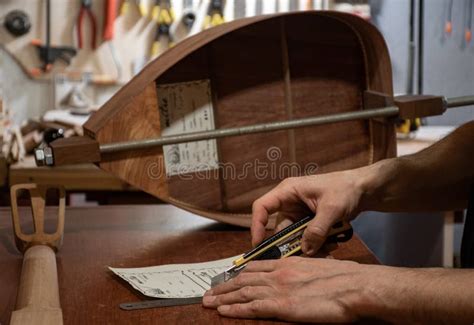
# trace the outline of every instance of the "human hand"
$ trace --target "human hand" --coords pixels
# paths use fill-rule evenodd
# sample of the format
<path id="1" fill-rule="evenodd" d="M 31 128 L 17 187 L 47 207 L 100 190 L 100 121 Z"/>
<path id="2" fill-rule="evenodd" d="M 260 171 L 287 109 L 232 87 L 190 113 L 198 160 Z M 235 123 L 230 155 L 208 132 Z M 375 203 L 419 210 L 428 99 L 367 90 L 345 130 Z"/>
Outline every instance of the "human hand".
<path id="1" fill-rule="evenodd" d="M 357 320 L 364 315 L 357 309 L 361 306 L 368 306 L 372 297 L 368 291 L 367 282 L 384 275 L 379 266 L 362 265 L 355 262 L 329 259 L 291 257 L 279 260 L 251 261 L 237 277 L 210 290 L 204 295 L 203 302 L 204 307 L 211 308 L 216 308 L 221 315 L 229 317 L 244 318 L 276 318 L 288 321 L 307 322 L 349 322 Z"/>
<path id="2" fill-rule="evenodd" d="M 359 180 L 361 173 L 358 169 L 354 170 L 317 175 L 289 178 L 284 180 L 272 190 L 254 202 L 251 231 L 252 235 L 252 242 L 254 246 L 261 242 L 265 235 L 265 227 L 268 222 L 269 215 L 278 212 L 279 216 L 283 217 L 283 221 L 277 226 L 277 231 L 302 218 L 309 215 L 317 216 L 309 223 L 303 235 L 302 250 L 306 255 L 314 255 L 324 242 L 332 226 L 337 222 L 342 220 L 349 221 L 356 217 L 361 210 L 361 198 L 363 194 L 362 186 Z"/>
<path id="3" fill-rule="evenodd" d="M 277 260 L 251 261 L 236 278 L 217 286 L 205 293 L 203 300 L 204 307 L 216 308 L 222 316 L 241 318 L 277 318 L 282 320 L 298 322 L 348 322 L 367 319 L 382 320 L 392 323 L 442 324 L 471 324 L 474 319 L 474 293 L 472 289 L 474 282 L 473 269 L 425 268 L 415 269 L 374 265 L 364 265 L 353 262 L 330 259 L 291 257 Z"/>

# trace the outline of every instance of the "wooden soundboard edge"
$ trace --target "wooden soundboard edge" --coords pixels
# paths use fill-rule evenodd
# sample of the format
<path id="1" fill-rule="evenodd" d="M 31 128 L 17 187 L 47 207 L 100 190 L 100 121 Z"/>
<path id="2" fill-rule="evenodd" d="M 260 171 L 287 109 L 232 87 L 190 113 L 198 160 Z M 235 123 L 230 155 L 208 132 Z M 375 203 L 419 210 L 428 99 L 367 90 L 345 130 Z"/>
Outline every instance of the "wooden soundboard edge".
<path id="1" fill-rule="evenodd" d="M 368 80 L 368 90 L 374 90 L 392 94 L 393 92 L 391 81 L 391 67 L 387 47 L 383 38 L 379 31 L 373 26 L 367 25 L 367 23 L 360 18 L 353 15 L 339 12 L 329 11 L 300 12 L 266 15 L 241 19 L 220 25 L 204 31 L 181 42 L 180 45 L 170 49 L 164 53 L 157 59 L 150 63 L 127 84 L 123 87 L 90 118 L 84 125 L 84 130 L 87 135 L 93 138 L 100 129 L 105 126 L 108 120 L 119 111 L 125 107 L 134 97 L 138 96 L 141 92 L 148 84 L 153 82 L 161 75 L 175 64 L 191 53 L 207 44 L 231 31 L 242 28 L 254 23 L 283 16 L 303 15 L 314 14 L 339 19 L 350 25 L 355 25 L 359 28 L 358 35 L 360 35 L 361 29 L 364 33 L 361 38 L 367 53 L 367 60 L 376 59 L 385 69 L 384 73 Z M 376 73 L 373 71 L 368 71 L 368 75 Z M 387 76 L 390 76 L 388 83 L 386 82 Z"/>
<path id="2" fill-rule="evenodd" d="M 182 201 L 169 197 L 162 200 L 191 213 L 214 220 L 222 222 L 233 225 L 250 228 L 252 221 L 252 214 L 238 213 L 234 213 L 218 212 L 199 208 Z M 269 216 L 269 221 L 266 227 L 268 229 L 274 229 L 276 226 L 276 215 Z"/>

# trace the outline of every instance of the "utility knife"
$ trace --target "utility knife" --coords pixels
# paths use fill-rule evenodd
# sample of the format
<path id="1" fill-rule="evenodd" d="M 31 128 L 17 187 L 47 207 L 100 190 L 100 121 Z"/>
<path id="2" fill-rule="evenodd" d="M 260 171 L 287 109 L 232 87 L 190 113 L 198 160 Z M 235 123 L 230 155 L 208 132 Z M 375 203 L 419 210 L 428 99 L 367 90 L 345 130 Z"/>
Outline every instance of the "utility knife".
<path id="1" fill-rule="evenodd" d="M 211 288 L 235 277 L 246 267 L 247 263 L 253 260 L 261 260 L 278 259 L 287 257 L 301 253 L 301 241 L 303 233 L 309 223 L 314 217 L 308 216 L 292 224 L 265 240 L 254 248 L 233 261 L 233 265 L 223 272 L 215 276 L 211 280 Z M 342 221 L 333 225 L 325 242 L 344 242 L 349 240 L 353 234 L 353 230 L 351 226 L 348 222 Z"/>

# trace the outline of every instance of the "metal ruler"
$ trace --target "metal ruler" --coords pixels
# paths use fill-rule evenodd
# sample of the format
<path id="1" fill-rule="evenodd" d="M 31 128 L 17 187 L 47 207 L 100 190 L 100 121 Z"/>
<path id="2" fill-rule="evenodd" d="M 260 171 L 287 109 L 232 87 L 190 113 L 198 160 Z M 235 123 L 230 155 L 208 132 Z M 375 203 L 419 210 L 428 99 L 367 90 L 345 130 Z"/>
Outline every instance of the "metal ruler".
<path id="1" fill-rule="evenodd" d="M 190 298 L 179 298 L 161 299 L 141 301 L 136 302 L 122 303 L 118 306 L 123 310 L 132 310 L 152 308 L 159 308 L 164 307 L 179 306 L 197 304 L 202 304 L 202 297 L 192 297 Z"/>

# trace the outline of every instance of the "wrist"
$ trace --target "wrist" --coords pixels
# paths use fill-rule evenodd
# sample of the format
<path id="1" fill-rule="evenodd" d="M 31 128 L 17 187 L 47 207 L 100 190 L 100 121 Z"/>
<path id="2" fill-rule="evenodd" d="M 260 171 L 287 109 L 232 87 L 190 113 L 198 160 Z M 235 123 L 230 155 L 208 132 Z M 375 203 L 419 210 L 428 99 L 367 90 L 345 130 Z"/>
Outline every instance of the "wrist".
<path id="1" fill-rule="evenodd" d="M 369 319 L 381 320 L 396 323 L 410 323 L 424 320 L 428 321 L 437 317 L 432 315 L 433 310 L 442 309 L 445 304 L 436 304 L 436 296 L 440 294 L 435 282 L 446 272 L 442 269 L 414 269 L 376 265 L 368 265 L 358 264 L 357 266 L 351 265 L 351 272 L 347 273 L 349 286 L 343 290 L 340 299 L 341 304 L 352 317 L 351 318 L 360 320 Z"/>
<path id="2" fill-rule="evenodd" d="M 379 266 L 368 266 L 371 270 L 366 273 L 367 280 L 363 293 L 355 310 L 360 318 L 365 318 L 382 320 L 395 323 L 409 323 L 427 320 L 426 302 L 434 303 L 433 297 L 427 289 L 443 270 L 441 269 L 414 269 L 397 267 Z"/>
<path id="3" fill-rule="evenodd" d="M 354 319 L 360 320 L 369 319 L 387 319 L 390 309 L 387 303 L 394 297 L 390 297 L 392 281 L 386 281 L 387 278 L 393 278 L 391 267 L 376 265 L 369 265 L 359 264 L 357 269 L 352 268 L 352 272 L 346 275 L 349 277 L 350 287 L 343 291 L 345 295 L 342 295 L 340 300 L 342 304 Z M 397 294 L 393 292 L 391 294 Z"/>
<path id="4" fill-rule="evenodd" d="M 357 177 L 358 187 L 361 193 L 360 203 L 361 211 L 374 210 L 378 210 L 382 209 L 383 199 L 386 194 L 384 191 L 392 179 L 397 176 L 398 164 L 399 163 L 398 159 L 386 159 L 368 166 L 360 168 L 357 173 Z"/>
<path id="5" fill-rule="evenodd" d="M 394 305 L 394 300 L 399 296 L 400 283 L 397 284 L 400 274 L 396 268 L 376 265 L 363 265 L 364 268 L 361 279 L 357 282 L 358 287 L 355 295 L 346 301 L 352 313 L 360 320 L 367 319 L 374 319 L 390 321 L 397 321 L 397 309 Z"/>

